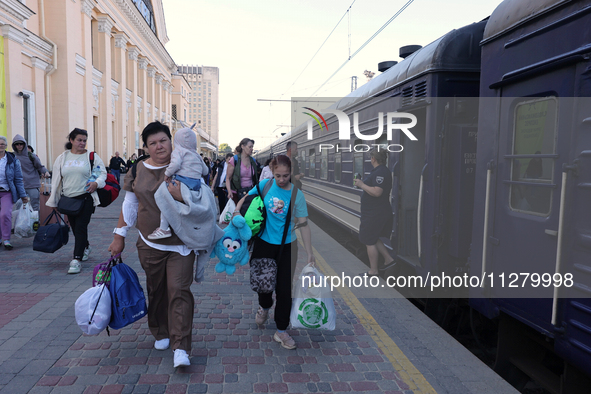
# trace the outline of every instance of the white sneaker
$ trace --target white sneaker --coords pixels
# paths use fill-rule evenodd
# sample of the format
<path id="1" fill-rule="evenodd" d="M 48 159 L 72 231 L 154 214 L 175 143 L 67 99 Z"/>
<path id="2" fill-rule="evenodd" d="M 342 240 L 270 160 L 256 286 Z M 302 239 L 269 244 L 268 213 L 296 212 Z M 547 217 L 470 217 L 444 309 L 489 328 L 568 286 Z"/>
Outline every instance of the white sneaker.
<path id="1" fill-rule="evenodd" d="M 75 259 L 73 259 L 70 263 L 68 271 L 68 274 L 77 274 L 81 272 L 81 264 L 79 260 Z"/>
<path id="2" fill-rule="evenodd" d="M 188 366 L 190 365 L 190 361 L 187 352 L 181 349 L 178 349 L 174 350 L 174 368 L 176 368 L 180 366 Z"/>
<path id="3" fill-rule="evenodd" d="M 90 255 L 92 249 L 91 249 L 90 245 L 86 247 L 83 253 L 82 261 L 87 261 L 89 259 L 89 255 Z"/>
<path id="4" fill-rule="evenodd" d="M 170 341 L 168 338 L 164 338 L 166 339 L 157 340 L 155 341 L 154 348 L 157 350 L 164 350 L 168 349 Z"/>
<path id="5" fill-rule="evenodd" d="M 153 240 L 155 240 L 167 238 L 171 237 L 172 233 L 170 229 L 170 228 L 167 230 L 161 229 L 159 226 L 154 232 L 149 235 L 148 234 L 148 239 Z"/>

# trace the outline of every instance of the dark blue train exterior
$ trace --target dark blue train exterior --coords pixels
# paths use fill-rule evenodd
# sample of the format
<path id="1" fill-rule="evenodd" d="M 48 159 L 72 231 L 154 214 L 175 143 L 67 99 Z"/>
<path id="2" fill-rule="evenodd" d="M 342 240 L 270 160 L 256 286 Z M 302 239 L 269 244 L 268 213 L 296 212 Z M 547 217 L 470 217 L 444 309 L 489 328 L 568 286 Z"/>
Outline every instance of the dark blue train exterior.
<path id="1" fill-rule="evenodd" d="M 591 278 L 591 212 L 588 205 L 591 200 L 591 79 L 591 1 L 552 1 L 522 2 L 514 1 L 502 3 L 491 16 L 482 41 L 481 104 L 479 116 L 477 172 L 473 222 L 472 251 L 470 261 L 472 272 L 514 272 L 517 265 L 522 273 L 573 273 L 575 285 L 568 298 L 548 299 L 519 299 L 503 298 L 500 289 L 489 289 L 488 298 L 479 298 L 483 293 L 473 289 L 471 304 L 489 318 L 508 315 L 526 324 L 554 341 L 552 350 L 572 364 L 591 376 L 591 301 L 589 297 Z M 554 124 L 541 132 L 547 142 L 528 146 L 518 141 L 522 134 L 529 132 L 519 118 L 525 106 L 545 109 L 545 121 L 553 120 Z M 536 160 L 542 160 L 542 175 L 535 178 L 522 168 Z M 530 195 L 528 204 L 519 204 L 521 190 Z M 488 212 L 484 204 L 488 196 Z M 487 187 L 487 172 L 491 179 Z M 537 114 L 533 108 L 529 116 Z M 485 227 L 485 215 L 489 218 Z"/>
<path id="2" fill-rule="evenodd" d="M 392 172 L 391 206 L 395 218 L 390 239 L 383 240 L 405 273 L 418 275 L 471 274 L 514 272 L 574 274 L 574 286 L 553 299 L 551 290 L 548 298 L 511 298 L 496 287 L 470 289 L 470 293 L 449 291 L 449 298 L 469 298 L 470 307 L 499 324 L 496 370 L 506 376 L 529 375 L 553 392 L 578 393 L 591 374 L 591 209 L 591 68 L 591 0 L 507 0 L 501 3 L 489 19 L 454 30 L 419 50 L 331 107 L 345 112 L 353 123 L 353 113 L 358 113 L 361 133 L 375 134 L 378 112 L 401 112 L 414 114 L 419 122 L 412 130 L 418 141 L 411 141 L 402 133 L 395 133 L 392 140 L 378 139 L 371 142 L 404 145 L 402 153 L 389 153 L 387 166 Z M 318 151 L 319 144 L 345 145 L 359 143 L 351 129 L 351 140 L 339 140 L 337 117 L 326 114 L 327 129 L 314 124 L 312 140 L 308 139 L 306 123 L 294 128 L 291 133 L 257 153 L 259 160 L 285 151 L 285 143 L 290 140 L 298 142 L 300 167 L 306 176 L 303 181 L 307 203 L 335 222 L 356 233 L 359 226 L 361 192 L 352 187 L 354 173 L 368 174 L 372 169 L 368 153 L 354 152 Z M 563 367 L 547 367 L 549 353 L 560 358 Z"/>

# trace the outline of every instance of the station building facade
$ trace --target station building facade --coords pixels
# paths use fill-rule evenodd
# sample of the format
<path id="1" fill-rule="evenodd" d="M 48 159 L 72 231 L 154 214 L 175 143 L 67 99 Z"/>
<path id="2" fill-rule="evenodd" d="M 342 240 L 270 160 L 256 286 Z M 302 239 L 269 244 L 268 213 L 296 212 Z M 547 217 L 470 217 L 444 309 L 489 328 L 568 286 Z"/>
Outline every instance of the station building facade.
<path id="1" fill-rule="evenodd" d="M 96 151 L 106 162 L 117 150 L 126 158 L 141 149 L 140 132 L 146 124 L 155 120 L 174 126 L 172 115 L 173 96 L 179 107 L 189 107 L 187 99 L 190 85 L 173 83 L 178 67 L 164 47 L 168 40 L 161 0 L 106 0 L 98 2 L 94 0 L 0 0 L 0 47 L 3 57 L 0 62 L 0 134 L 7 136 L 10 142 L 15 134 L 23 134 L 45 164 L 51 167 L 55 159 L 64 149 L 68 134 L 75 126 L 89 131 L 88 149 Z"/>
<path id="2" fill-rule="evenodd" d="M 190 89 L 188 96 L 189 110 L 187 114 L 187 121 L 191 124 L 195 124 L 196 130 L 200 138 L 200 149 L 204 156 L 212 157 L 216 154 L 219 141 L 219 68 L 210 66 L 186 65 L 182 65 L 178 67 L 178 73 L 184 77 L 189 83 Z"/>

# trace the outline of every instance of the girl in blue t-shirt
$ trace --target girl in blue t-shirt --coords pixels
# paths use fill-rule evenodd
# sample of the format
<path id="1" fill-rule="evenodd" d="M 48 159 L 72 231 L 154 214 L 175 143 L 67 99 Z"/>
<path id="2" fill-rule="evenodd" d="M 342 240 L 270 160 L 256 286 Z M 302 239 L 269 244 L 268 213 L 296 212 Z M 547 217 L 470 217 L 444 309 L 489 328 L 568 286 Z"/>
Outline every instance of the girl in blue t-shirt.
<path id="1" fill-rule="evenodd" d="M 303 193 L 298 189 L 296 195 L 293 208 L 291 198 L 293 185 L 290 181 L 291 162 L 288 156 L 278 155 L 271 161 L 270 166 L 273 173 L 273 179 L 267 179 L 260 182 L 259 187 L 262 192 L 267 182 L 274 182 L 264 197 L 267 218 L 263 233 L 255 241 L 251 259 L 262 258 L 273 258 L 277 261 L 276 304 L 274 316 L 277 327 L 277 331 L 272 338 L 281 344 L 286 349 L 296 349 L 296 344 L 286 330 L 290 322 L 290 313 L 292 305 L 291 285 L 293 280 L 297 258 L 297 241 L 294 229 L 294 222 L 297 221 L 301 231 L 303 242 L 308 256 L 307 263 L 313 265 L 315 260 L 312 250 L 310 229 L 307 225 L 307 207 Z M 272 293 L 258 293 L 259 305 L 255 320 L 258 325 L 264 324 L 267 319 L 269 310 L 273 304 Z M 285 244 L 280 256 L 278 256 L 286 223 L 287 215 L 289 209 L 292 209 L 290 228 L 287 233 Z M 246 197 L 246 196 L 238 202 L 234 215 L 238 215 Z M 259 194 L 255 186 L 248 194 L 253 195 Z"/>

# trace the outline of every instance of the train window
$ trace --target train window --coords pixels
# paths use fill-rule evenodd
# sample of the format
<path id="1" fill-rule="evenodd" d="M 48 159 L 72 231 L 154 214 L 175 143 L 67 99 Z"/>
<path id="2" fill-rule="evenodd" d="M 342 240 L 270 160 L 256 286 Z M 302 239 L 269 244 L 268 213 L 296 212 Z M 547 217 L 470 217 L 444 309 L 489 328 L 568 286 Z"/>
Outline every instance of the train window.
<path id="1" fill-rule="evenodd" d="M 512 209 L 540 216 L 549 216 L 551 209 L 553 175 L 555 163 L 555 150 L 557 119 L 557 100 L 554 96 L 545 98 L 533 100 L 520 103 L 515 107 L 514 116 L 514 130 L 511 162 L 510 205 Z"/>
<path id="2" fill-rule="evenodd" d="M 339 150 L 341 146 L 341 144 L 337 144 L 336 146 L 334 164 L 334 180 L 337 184 L 341 182 L 341 163 L 342 155 L 340 151 Z"/>
<path id="3" fill-rule="evenodd" d="M 315 151 L 314 149 L 310 149 L 309 152 L 309 157 L 308 159 L 309 163 L 308 167 L 309 171 L 309 177 L 315 177 Z"/>
<path id="4" fill-rule="evenodd" d="M 306 172 L 305 171 L 307 168 L 307 163 L 305 155 L 305 150 L 301 150 L 300 152 L 301 156 L 300 161 L 299 159 L 301 173 L 302 172 Z"/>
<path id="5" fill-rule="evenodd" d="M 328 153 L 327 149 L 322 149 L 320 155 L 321 160 L 320 165 L 320 178 L 324 180 L 328 180 Z"/>
<path id="6" fill-rule="evenodd" d="M 364 153 L 362 152 L 355 152 L 354 155 L 354 176 L 359 176 L 362 180 L 364 177 Z M 362 144 L 362 140 L 358 139 L 356 140 L 355 141 L 355 146 Z"/>

